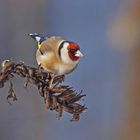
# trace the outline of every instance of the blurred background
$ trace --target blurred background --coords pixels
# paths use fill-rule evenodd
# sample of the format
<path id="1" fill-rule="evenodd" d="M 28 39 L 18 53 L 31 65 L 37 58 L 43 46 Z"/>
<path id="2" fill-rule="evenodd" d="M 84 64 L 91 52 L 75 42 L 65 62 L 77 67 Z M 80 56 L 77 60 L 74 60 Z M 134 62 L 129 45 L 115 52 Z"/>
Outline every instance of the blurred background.
<path id="1" fill-rule="evenodd" d="M 81 60 L 79 66 L 72 74 L 67 76 L 64 84 L 68 84 L 79 90 L 83 89 L 84 93 L 87 95 L 82 103 L 87 105 L 88 109 L 85 113 L 83 113 L 79 122 L 73 123 L 69 122 L 70 116 L 68 113 L 63 114 L 62 120 L 58 121 L 55 116 L 55 112 L 47 111 L 42 99 L 38 94 L 37 90 L 34 86 L 30 86 L 27 90 L 23 88 L 24 80 L 19 78 L 14 79 L 14 88 L 18 98 L 18 101 L 11 106 L 7 103 L 6 96 L 8 91 L 8 84 L 2 89 L 0 89 L 0 140 L 7 140 L 11 139 L 16 140 L 97 140 L 140 140 L 140 45 L 140 0 L 75 0 L 39 0 L 26 0 L 22 1 L 16 0 L 1 0 L 0 5 L 0 62 L 6 59 L 11 59 L 15 61 L 23 61 L 27 64 L 33 66 L 37 66 L 34 55 L 36 51 L 36 44 L 28 35 L 28 33 L 37 32 L 47 36 L 55 35 L 64 37 L 69 40 L 72 40 L 80 44 L 83 53 L 85 57 Z"/>

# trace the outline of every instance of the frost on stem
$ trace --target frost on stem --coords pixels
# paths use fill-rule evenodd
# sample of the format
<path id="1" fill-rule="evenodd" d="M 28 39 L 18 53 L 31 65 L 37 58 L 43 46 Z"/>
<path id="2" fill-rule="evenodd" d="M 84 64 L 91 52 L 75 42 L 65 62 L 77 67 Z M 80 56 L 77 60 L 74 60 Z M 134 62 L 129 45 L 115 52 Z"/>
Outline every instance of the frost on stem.
<path id="1" fill-rule="evenodd" d="M 24 84 L 25 89 L 28 85 L 28 84 L 32 84 L 36 86 L 38 89 L 39 95 L 43 97 L 46 108 L 50 110 L 55 110 L 56 112 L 56 116 L 59 120 L 62 116 L 63 112 L 67 112 L 73 115 L 71 121 L 78 121 L 80 118 L 80 114 L 87 109 L 84 105 L 79 104 L 78 102 L 81 98 L 85 96 L 85 94 L 82 94 L 82 90 L 79 94 L 68 85 L 60 85 L 64 80 L 64 75 L 55 77 L 54 81 L 53 82 L 54 87 L 50 89 L 49 87 L 49 83 L 51 79 L 51 74 L 47 72 L 45 72 L 39 68 L 35 68 L 33 67 L 27 66 L 22 62 L 14 62 L 10 60 L 4 60 L 2 63 L 2 69 L 0 73 L 0 88 L 4 87 L 5 83 L 8 82 L 10 83 L 7 99 L 10 104 L 9 99 L 11 99 L 14 101 L 18 100 L 17 99 L 16 94 L 14 93 L 12 81 L 11 80 L 17 75 L 21 77 L 26 79 L 26 81 Z"/>

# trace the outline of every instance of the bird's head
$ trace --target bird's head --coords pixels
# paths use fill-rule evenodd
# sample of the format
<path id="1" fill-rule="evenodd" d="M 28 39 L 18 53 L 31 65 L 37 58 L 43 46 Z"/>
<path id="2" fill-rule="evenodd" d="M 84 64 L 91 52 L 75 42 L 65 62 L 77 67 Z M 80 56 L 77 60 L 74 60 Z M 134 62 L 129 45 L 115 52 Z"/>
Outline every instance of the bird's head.
<path id="1" fill-rule="evenodd" d="M 83 58 L 83 54 L 81 53 L 79 45 L 76 43 L 68 41 L 64 41 L 60 44 L 60 48 L 61 50 L 60 51 L 62 60 L 65 62 L 70 63 L 77 63 L 79 61 L 82 56 Z"/>

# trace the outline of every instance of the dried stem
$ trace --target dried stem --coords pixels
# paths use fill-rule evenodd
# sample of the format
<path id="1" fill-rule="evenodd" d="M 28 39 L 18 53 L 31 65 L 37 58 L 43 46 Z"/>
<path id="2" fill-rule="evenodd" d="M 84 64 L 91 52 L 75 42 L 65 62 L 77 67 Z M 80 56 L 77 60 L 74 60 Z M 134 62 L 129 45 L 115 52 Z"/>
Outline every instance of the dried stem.
<path id="1" fill-rule="evenodd" d="M 0 88 L 4 87 L 4 84 L 9 81 L 10 83 L 7 99 L 10 104 L 9 99 L 11 99 L 14 101 L 18 100 L 17 99 L 15 92 L 14 94 L 13 85 L 11 79 L 17 75 L 23 78 L 26 78 L 26 82 L 24 83 L 24 87 L 26 87 L 29 85 L 27 84 L 32 84 L 36 86 L 38 89 L 39 93 L 44 99 L 45 104 L 47 109 L 56 111 L 56 115 L 59 120 L 62 116 L 63 112 L 67 112 L 72 114 L 72 118 L 71 121 L 77 121 L 80 119 L 80 115 L 83 111 L 87 109 L 85 106 L 86 105 L 80 105 L 78 102 L 81 98 L 85 96 L 85 95 L 82 94 L 82 90 L 80 93 L 78 93 L 71 88 L 70 86 L 66 85 L 65 86 L 59 85 L 60 83 L 64 81 L 64 75 L 62 76 L 55 77 L 54 81 L 53 82 L 53 88 L 49 89 L 49 85 L 51 78 L 51 74 L 47 72 L 45 72 L 39 68 L 35 68 L 28 66 L 26 66 L 23 62 L 19 62 L 17 63 L 10 60 L 4 60 L 2 63 L 2 70 L 0 73 Z"/>

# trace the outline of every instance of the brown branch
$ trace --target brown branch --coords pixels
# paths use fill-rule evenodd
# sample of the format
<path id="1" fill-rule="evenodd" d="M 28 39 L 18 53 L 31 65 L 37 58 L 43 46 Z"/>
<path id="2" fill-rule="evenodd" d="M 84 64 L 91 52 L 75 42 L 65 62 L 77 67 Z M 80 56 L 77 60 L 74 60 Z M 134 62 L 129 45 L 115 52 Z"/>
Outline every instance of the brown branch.
<path id="1" fill-rule="evenodd" d="M 0 88 L 4 87 L 5 83 L 9 81 L 10 83 L 7 99 L 10 104 L 9 99 L 13 99 L 13 101 L 16 101 L 17 99 L 15 92 L 14 94 L 13 85 L 11 79 L 17 75 L 23 78 L 26 78 L 26 81 L 24 85 L 25 89 L 28 85 L 28 84 L 32 84 L 36 86 L 38 89 L 39 93 L 44 99 L 45 104 L 47 109 L 56 111 L 56 115 L 59 120 L 62 116 L 63 112 L 67 112 L 73 115 L 71 121 L 78 121 L 80 118 L 80 114 L 87 109 L 85 106 L 86 105 L 80 105 L 78 102 L 81 98 L 85 96 L 85 95 L 82 94 L 82 91 L 78 94 L 76 91 L 72 90 L 72 88 L 67 85 L 64 86 L 60 85 L 59 84 L 64 81 L 64 76 L 59 76 L 55 78 L 53 83 L 54 87 L 50 89 L 49 87 L 49 83 L 51 78 L 51 74 L 47 72 L 45 72 L 39 68 L 35 68 L 28 66 L 26 66 L 23 62 L 19 62 L 17 63 L 10 60 L 4 60 L 2 63 L 2 70 L 0 73 Z"/>

